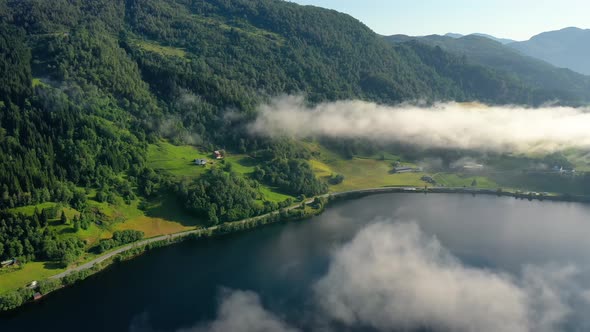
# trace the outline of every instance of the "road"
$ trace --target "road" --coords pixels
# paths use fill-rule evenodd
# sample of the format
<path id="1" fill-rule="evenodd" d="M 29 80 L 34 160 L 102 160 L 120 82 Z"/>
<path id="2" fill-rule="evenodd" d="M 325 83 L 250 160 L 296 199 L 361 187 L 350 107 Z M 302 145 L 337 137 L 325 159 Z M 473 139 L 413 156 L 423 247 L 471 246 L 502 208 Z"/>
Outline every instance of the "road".
<path id="1" fill-rule="evenodd" d="M 67 270 L 59 274 L 50 277 L 50 279 L 59 279 L 71 273 L 80 271 L 92 268 L 96 264 L 100 263 L 116 255 L 127 251 L 137 247 L 146 245 L 154 242 L 177 238 L 181 236 L 186 236 L 190 234 L 197 233 L 203 231 L 200 229 L 169 235 L 165 235 L 147 239 L 124 246 L 103 255 L 91 261 L 73 268 Z"/>
<path id="2" fill-rule="evenodd" d="M 215 231 L 219 226 L 212 226 L 207 228 L 202 228 L 173 234 L 160 236 L 139 241 L 119 248 L 113 251 L 109 252 L 86 263 L 69 269 L 63 272 L 50 277 L 50 279 L 58 279 L 68 275 L 68 274 L 92 268 L 96 264 L 100 263 L 118 254 L 123 253 L 137 247 L 140 247 L 155 242 L 167 240 L 171 240 L 187 236 L 193 234 L 199 234 L 203 232 Z M 355 194 L 373 194 L 399 192 L 414 193 L 420 192 L 422 188 L 412 187 L 382 187 L 380 188 L 372 188 L 353 190 L 342 192 L 324 194 L 317 197 L 324 198 L 345 196 Z M 479 193 L 492 194 L 496 192 L 489 189 L 461 188 L 428 188 L 432 192 L 460 192 Z M 271 215 L 279 213 L 279 211 L 274 211 L 263 215 L 234 222 L 232 224 L 242 223 L 253 220 L 257 220 Z M 301 203 L 288 207 L 287 210 L 291 210 L 299 207 Z M 312 203 L 316 197 L 306 200 L 306 204 Z"/>
<path id="3" fill-rule="evenodd" d="M 129 244 L 107 253 L 88 262 L 78 266 L 69 269 L 61 273 L 49 277 L 49 279 L 60 279 L 72 273 L 92 268 L 96 264 L 100 263 L 117 255 L 125 252 L 137 247 L 141 247 L 151 243 L 167 240 L 172 240 L 194 234 L 199 234 L 203 232 L 215 231 L 220 226 L 213 226 L 206 228 L 202 228 L 168 235 L 164 235 L 143 240 Z M 279 211 L 275 211 L 262 215 L 233 222 L 232 224 L 244 223 L 252 220 L 256 220 L 275 214 L 279 213 Z M 291 206 L 285 209 L 288 211 L 299 207 L 301 203 Z M 306 201 L 306 205 L 313 202 L 315 198 Z M 327 197 L 331 194 L 321 195 L 320 197 Z M 342 195 L 346 193 L 338 193 L 338 195 Z"/>

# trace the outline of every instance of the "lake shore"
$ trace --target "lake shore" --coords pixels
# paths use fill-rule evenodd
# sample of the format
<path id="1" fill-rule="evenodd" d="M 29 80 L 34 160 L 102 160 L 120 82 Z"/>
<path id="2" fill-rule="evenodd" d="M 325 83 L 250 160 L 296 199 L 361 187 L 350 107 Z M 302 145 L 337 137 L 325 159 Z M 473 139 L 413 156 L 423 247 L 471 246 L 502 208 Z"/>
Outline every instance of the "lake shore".
<path id="1" fill-rule="evenodd" d="M 40 282 L 52 283 L 54 286 L 41 295 L 46 296 L 64 287 L 72 285 L 108 268 L 111 264 L 131 259 L 147 252 L 152 249 L 170 245 L 190 239 L 208 238 L 255 229 L 259 227 L 271 224 L 307 219 L 322 213 L 327 205 L 337 200 L 353 199 L 373 195 L 393 193 L 418 194 L 461 194 L 482 195 L 505 197 L 513 197 L 517 199 L 540 200 L 585 203 L 590 202 L 590 197 L 584 196 L 560 195 L 552 195 L 533 192 L 516 192 L 500 190 L 471 188 L 428 187 L 424 188 L 412 187 L 383 187 L 379 188 L 370 188 L 330 193 L 307 199 L 289 207 L 259 216 L 233 222 L 173 234 L 154 237 L 120 247 L 90 261 L 52 276 Z M 36 302 L 31 299 L 25 301 L 20 305 L 3 312 L 17 311 L 20 307 Z"/>

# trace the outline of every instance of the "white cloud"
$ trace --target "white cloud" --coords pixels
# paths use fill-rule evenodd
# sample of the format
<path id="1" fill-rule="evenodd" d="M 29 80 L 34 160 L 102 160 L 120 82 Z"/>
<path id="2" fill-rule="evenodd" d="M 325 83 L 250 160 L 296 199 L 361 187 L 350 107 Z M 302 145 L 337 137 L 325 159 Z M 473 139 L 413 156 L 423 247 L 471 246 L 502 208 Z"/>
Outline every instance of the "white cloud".
<path id="1" fill-rule="evenodd" d="M 213 321 L 201 326 L 179 331 L 180 332 L 197 332 L 201 331 L 216 332 L 238 331 L 243 332 L 295 332 L 298 330 L 288 326 L 285 322 L 275 315 L 263 308 L 258 295 L 255 293 L 247 291 L 225 291 L 222 297 L 222 300 L 218 310 L 218 317 Z"/>
<path id="2" fill-rule="evenodd" d="M 363 230 L 349 243 L 336 252 L 328 272 L 315 286 L 315 295 L 321 309 L 330 319 L 349 326 L 369 326 L 379 330 L 408 329 L 426 327 L 456 331 L 556 331 L 572 310 L 567 303 L 569 294 L 562 293 L 565 285 L 575 289 L 572 279 L 577 272 L 573 267 L 526 267 L 521 277 L 515 278 L 499 272 L 465 266 L 433 237 L 425 236 L 415 223 L 399 223 L 381 222 L 370 225 Z"/>
<path id="3" fill-rule="evenodd" d="M 590 319 L 586 316 L 590 309 L 590 290 L 587 283 L 588 272 L 575 265 L 523 265 L 521 273 L 509 274 L 490 269 L 466 266 L 439 242 L 436 237 L 426 235 L 416 223 L 402 223 L 385 220 L 370 224 L 359 232 L 351 241 L 334 251 L 328 270 L 312 287 L 312 300 L 305 303 L 306 316 L 298 324 L 311 330 L 324 331 L 354 330 L 369 327 L 379 331 L 426 329 L 435 331 L 484 332 L 492 331 L 523 332 L 585 331 L 590 329 Z M 230 331 L 261 332 L 271 331 L 286 332 L 299 331 L 278 315 L 264 308 L 257 294 L 249 291 L 222 290 L 216 319 L 177 332 L 207 332 Z M 153 331 L 147 313 L 134 318 L 129 331 Z"/>
<path id="4" fill-rule="evenodd" d="M 397 142 L 424 147 L 471 149 L 491 151 L 528 152 L 532 151 L 549 152 L 571 147 L 590 148 L 590 114 L 587 109 L 580 109 L 564 107 L 547 107 L 534 109 L 521 107 L 498 107 L 469 104 L 446 103 L 427 108 L 418 106 L 402 105 L 396 107 L 386 106 L 360 101 L 345 101 L 320 104 L 313 107 L 307 107 L 303 98 L 289 96 L 276 99 L 266 105 L 261 106 L 258 117 L 249 127 L 252 133 L 274 137 L 286 135 L 296 137 L 323 136 L 335 138 L 363 138 L 376 140 Z"/>

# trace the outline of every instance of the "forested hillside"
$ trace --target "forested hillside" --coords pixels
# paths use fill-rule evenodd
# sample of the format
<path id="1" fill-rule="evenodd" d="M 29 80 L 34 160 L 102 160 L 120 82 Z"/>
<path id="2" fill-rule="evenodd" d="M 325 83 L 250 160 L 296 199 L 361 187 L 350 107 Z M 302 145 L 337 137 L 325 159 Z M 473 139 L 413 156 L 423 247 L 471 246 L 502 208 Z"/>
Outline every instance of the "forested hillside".
<path id="1" fill-rule="evenodd" d="M 9 213 L 8 209 L 56 201 L 79 212 L 72 221 L 76 232 L 102 213 L 89 207 L 89 203 L 127 204 L 152 198 L 162 191 L 174 192 L 183 200 L 186 211 L 205 218 L 212 223 L 228 221 L 263 213 L 273 204 L 261 196 L 257 184 L 266 184 L 290 196 L 320 194 L 327 190 L 326 184 L 315 176 L 308 162 L 310 152 L 300 144 L 249 137 L 241 125 L 255 115 L 257 104 L 281 94 L 303 94 L 312 102 L 354 98 L 392 104 L 404 101 L 476 100 L 492 103 L 539 104 L 559 97 L 567 105 L 581 102 L 580 94 L 562 95 L 545 90 L 523 77 L 469 62 L 438 47 L 410 43 L 394 46 L 352 17 L 333 11 L 276 0 L 0 0 L 0 208 L 6 212 L 0 221 L 0 259 L 17 256 L 71 262 L 81 243 L 60 238 L 48 226 L 48 218 L 62 224 L 71 222 L 41 209 L 26 217 Z M 178 179 L 156 172 L 146 161 L 149 146 L 164 139 L 174 143 L 192 144 L 211 151 L 219 146 L 248 155 L 258 167 L 248 179 L 228 167 L 209 168 L 200 180 L 179 183 Z"/>
<path id="2" fill-rule="evenodd" d="M 565 103 L 583 103 L 588 101 L 590 88 L 590 77 L 565 69 L 555 67 L 543 61 L 524 55 L 516 50 L 510 45 L 505 45 L 485 37 L 473 35 L 457 38 L 435 35 L 423 37 L 412 37 L 400 35 L 386 37 L 386 39 L 395 44 L 397 48 L 405 47 L 408 43 L 412 45 L 420 44 L 424 47 L 428 46 L 441 49 L 463 59 L 468 63 L 492 69 L 502 77 L 510 77 L 533 89 L 533 101 L 539 102 L 550 97 Z M 523 93 L 518 91 L 517 96 Z"/>

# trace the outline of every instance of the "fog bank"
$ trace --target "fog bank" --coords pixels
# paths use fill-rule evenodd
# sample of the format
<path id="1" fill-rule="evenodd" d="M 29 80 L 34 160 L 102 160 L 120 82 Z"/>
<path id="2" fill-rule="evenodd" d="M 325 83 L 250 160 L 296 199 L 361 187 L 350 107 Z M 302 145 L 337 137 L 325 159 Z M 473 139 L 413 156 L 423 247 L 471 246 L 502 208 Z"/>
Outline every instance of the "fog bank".
<path id="1" fill-rule="evenodd" d="M 309 108 L 302 97 L 287 96 L 275 99 L 269 103 L 260 107 L 258 117 L 249 127 L 252 134 L 272 137 L 289 136 L 298 138 L 311 137 L 348 138 L 362 138 L 385 142 L 397 142 L 425 148 L 450 148 L 504 152 L 552 152 L 570 148 L 590 148 L 590 110 L 565 107 L 555 107 L 529 108 L 514 106 L 487 106 L 476 104 L 443 103 L 428 107 L 407 105 L 393 106 L 386 106 L 360 101 L 344 101 L 320 104 Z"/>

